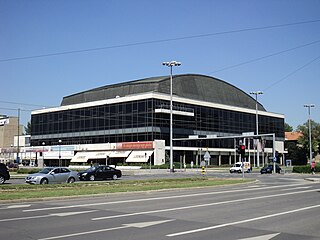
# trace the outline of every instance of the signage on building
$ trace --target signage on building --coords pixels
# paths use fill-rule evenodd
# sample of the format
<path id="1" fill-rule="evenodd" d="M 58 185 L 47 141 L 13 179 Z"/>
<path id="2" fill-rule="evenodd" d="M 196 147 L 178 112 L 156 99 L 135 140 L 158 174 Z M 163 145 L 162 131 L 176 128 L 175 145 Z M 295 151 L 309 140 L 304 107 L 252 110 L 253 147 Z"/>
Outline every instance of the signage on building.
<path id="1" fill-rule="evenodd" d="M 153 147 L 153 143 L 152 141 L 150 142 L 130 142 L 118 143 L 117 145 L 117 149 L 152 149 Z"/>
<path id="2" fill-rule="evenodd" d="M 68 146 L 62 145 L 60 146 L 51 146 L 51 151 L 74 151 L 75 149 L 75 147 L 71 145 L 72 146 Z"/>
<path id="3" fill-rule="evenodd" d="M 6 124 L 9 124 L 9 118 L 5 118 L 7 119 L 0 119 L 0 126 L 2 126 Z"/>

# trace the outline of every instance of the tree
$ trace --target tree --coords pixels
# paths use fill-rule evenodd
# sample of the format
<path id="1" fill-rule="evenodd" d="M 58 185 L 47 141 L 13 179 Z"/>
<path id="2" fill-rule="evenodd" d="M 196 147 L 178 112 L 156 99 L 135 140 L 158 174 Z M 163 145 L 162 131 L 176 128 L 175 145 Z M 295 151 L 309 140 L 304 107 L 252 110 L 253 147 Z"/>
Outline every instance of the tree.
<path id="1" fill-rule="evenodd" d="M 286 148 L 288 152 L 286 155 L 286 159 L 288 159 L 292 160 L 292 164 L 295 165 L 306 165 L 307 163 L 307 159 L 308 151 L 302 146 L 298 146 L 300 145 L 295 142 L 288 142 L 285 144 L 285 148 Z"/>
<path id="2" fill-rule="evenodd" d="M 25 133 L 26 135 L 30 135 L 31 133 L 31 122 L 30 121 L 28 122 L 26 127 L 24 127 Z"/>
<path id="3" fill-rule="evenodd" d="M 286 123 L 284 123 L 284 128 L 285 132 L 292 132 L 293 131 L 293 127 Z"/>
<path id="4" fill-rule="evenodd" d="M 320 141 L 320 124 L 315 122 L 316 121 L 311 120 L 311 136 L 312 148 L 312 152 L 314 153 L 318 152 L 318 148 Z M 304 134 L 299 138 L 298 142 L 306 151 L 308 157 L 309 159 L 309 123 L 308 121 L 302 125 L 300 125 L 296 128 Z"/>

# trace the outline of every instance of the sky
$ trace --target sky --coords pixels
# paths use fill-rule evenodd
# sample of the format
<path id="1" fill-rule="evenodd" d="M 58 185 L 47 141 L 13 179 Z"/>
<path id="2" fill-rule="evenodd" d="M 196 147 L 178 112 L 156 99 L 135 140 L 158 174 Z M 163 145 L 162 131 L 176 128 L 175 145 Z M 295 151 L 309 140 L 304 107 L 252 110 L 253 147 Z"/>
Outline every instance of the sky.
<path id="1" fill-rule="evenodd" d="M 25 125 L 31 118 L 31 110 L 59 106 L 63 97 L 94 88 L 117 83 L 157 76 L 170 75 L 168 67 L 162 66 L 162 62 L 174 60 L 179 61 L 183 64 L 173 69 L 173 74 L 202 74 L 215 77 L 234 85 L 248 94 L 252 91 L 264 91 L 257 99 L 268 111 L 285 115 L 285 122 L 294 128 L 308 122 L 308 110 L 303 104 L 316 104 L 311 110 L 311 119 L 320 123 L 320 0 L 164 0 L 160 1 L 144 0 L 15 0 L 0 0 L 0 114 L 16 116 L 21 108 L 21 123 Z"/>

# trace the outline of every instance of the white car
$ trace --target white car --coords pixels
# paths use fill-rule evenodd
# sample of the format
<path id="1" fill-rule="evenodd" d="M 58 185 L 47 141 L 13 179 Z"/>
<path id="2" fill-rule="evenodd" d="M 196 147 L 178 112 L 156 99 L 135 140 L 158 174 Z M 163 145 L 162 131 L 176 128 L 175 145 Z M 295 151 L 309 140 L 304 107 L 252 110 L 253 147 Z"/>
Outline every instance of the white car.
<path id="1" fill-rule="evenodd" d="M 250 162 L 237 162 L 229 169 L 230 173 L 242 173 L 242 170 L 245 172 L 249 172 L 248 173 L 252 171 L 252 168 Z M 242 164 L 243 164 L 243 168 L 242 169 Z"/>
<path id="2" fill-rule="evenodd" d="M 70 169 L 63 167 L 47 167 L 36 173 L 27 175 L 26 180 L 25 178 L 26 183 L 32 184 L 36 184 L 67 183 L 72 183 L 78 180 L 79 180 L 78 173 L 78 172 L 70 170 Z"/>

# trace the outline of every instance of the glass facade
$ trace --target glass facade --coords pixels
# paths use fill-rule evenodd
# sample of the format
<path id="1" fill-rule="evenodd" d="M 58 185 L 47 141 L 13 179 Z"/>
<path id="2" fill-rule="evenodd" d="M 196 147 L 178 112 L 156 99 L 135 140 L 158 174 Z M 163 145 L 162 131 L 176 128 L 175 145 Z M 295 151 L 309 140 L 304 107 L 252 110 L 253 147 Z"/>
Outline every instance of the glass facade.
<path id="1" fill-rule="evenodd" d="M 169 112 L 157 112 L 156 109 L 169 109 L 169 101 L 153 98 L 124 102 L 65 110 L 32 114 L 31 121 L 32 128 L 31 133 L 31 146 L 41 146 L 44 141 L 47 145 L 57 145 L 60 138 L 65 145 L 124 142 L 152 141 L 156 139 L 162 139 L 166 141 L 166 146 L 169 146 L 169 130 L 170 116 Z M 186 138 L 190 135 L 206 135 L 229 136 L 242 134 L 244 132 L 255 132 L 256 127 L 255 114 L 224 109 L 195 105 L 184 103 L 174 102 L 174 110 L 182 112 L 194 113 L 190 117 L 186 114 L 173 114 L 173 120 L 174 138 Z M 259 115 L 259 134 L 275 133 L 277 139 L 284 139 L 284 118 L 263 115 Z M 174 145 L 181 146 L 196 146 L 203 145 L 207 147 L 234 147 L 233 140 L 206 140 L 202 142 L 198 141 L 175 142 Z"/>

